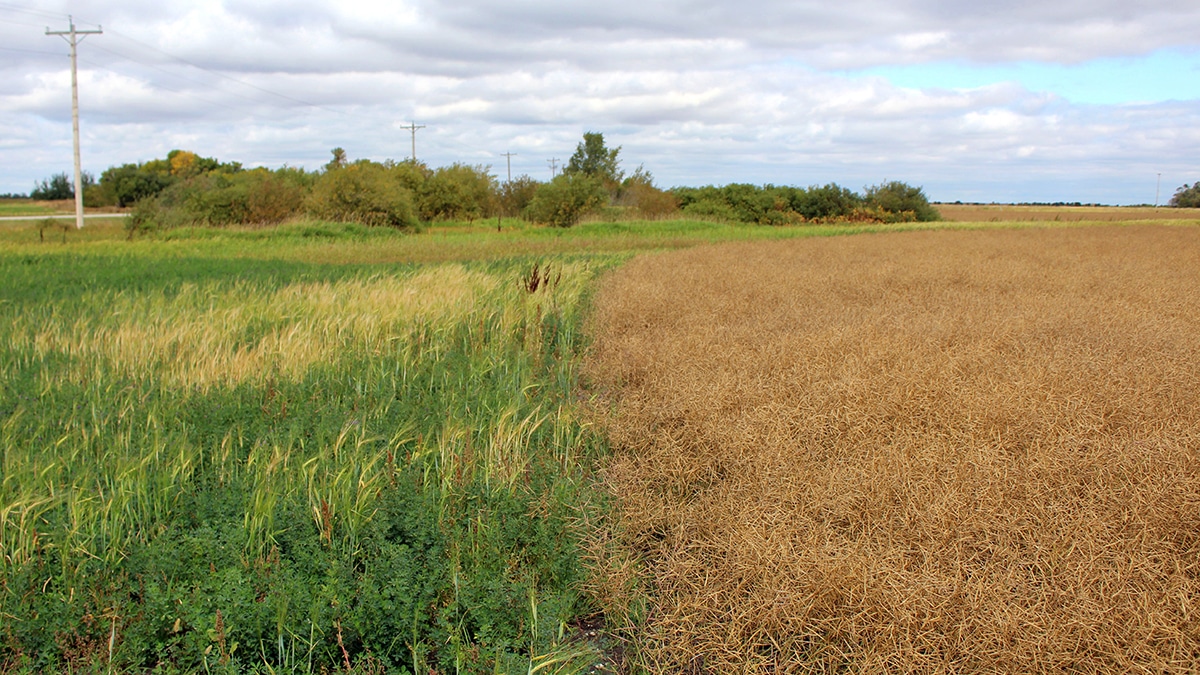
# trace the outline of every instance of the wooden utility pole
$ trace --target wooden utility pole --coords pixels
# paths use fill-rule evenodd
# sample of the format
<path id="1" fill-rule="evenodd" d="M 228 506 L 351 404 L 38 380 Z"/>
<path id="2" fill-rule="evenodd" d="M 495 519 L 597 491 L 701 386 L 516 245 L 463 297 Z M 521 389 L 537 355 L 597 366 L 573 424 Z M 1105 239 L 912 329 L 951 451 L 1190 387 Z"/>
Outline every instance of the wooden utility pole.
<path id="1" fill-rule="evenodd" d="M 77 30 L 73 22 L 73 18 L 69 16 L 69 31 L 51 31 L 46 27 L 46 36 L 54 35 L 64 37 L 70 46 L 72 101 L 72 114 L 74 157 L 74 188 L 76 219 L 76 229 L 81 229 L 84 223 L 83 212 L 83 192 L 80 145 L 78 94 L 77 61 L 77 44 L 91 34 L 102 34 L 100 27 L 96 30 Z"/>
<path id="2" fill-rule="evenodd" d="M 415 122 L 410 122 L 408 126 L 400 126 L 399 129 L 406 129 L 411 131 L 412 139 L 412 153 L 411 157 L 414 164 L 416 163 L 415 142 L 415 135 L 417 130 L 425 128 L 425 125 L 416 125 Z"/>
<path id="3" fill-rule="evenodd" d="M 551 168 L 552 174 L 552 178 L 556 177 L 557 165 L 560 160 L 557 158 L 552 158 L 547 160 Z"/>
<path id="4" fill-rule="evenodd" d="M 500 153 L 501 155 L 506 157 L 507 163 L 507 179 L 511 184 L 511 156 L 516 156 L 517 153 L 505 152 L 507 153 Z"/>

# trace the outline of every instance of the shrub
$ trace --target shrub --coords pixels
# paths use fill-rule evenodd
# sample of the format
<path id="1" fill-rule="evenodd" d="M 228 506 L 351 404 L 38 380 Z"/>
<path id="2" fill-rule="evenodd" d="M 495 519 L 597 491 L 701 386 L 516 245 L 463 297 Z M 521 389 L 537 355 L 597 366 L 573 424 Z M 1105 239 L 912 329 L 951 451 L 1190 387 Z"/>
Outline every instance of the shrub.
<path id="1" fill-rule="evenodd" d="M 810 187 L 806 190 L 797 190 L 792 201 L 792 208 L 806 219 L 815 221 L 842 218 L 849 218 L 856 210 L 862 206 L 862 198 L 851 190 L 839 186 L 834 182 L 821 187 L 815 186 Z"/>
<path id="2" fill-rule="evenodd" d="M 371 226 L 414 227 L 418 225 L 411 194 L 383 165 L 366 161 L 325 172 L 316 182 L 307 202 L 307 211 L 316 218 L 344 222 L 356 222 Z"/>
<path id="3" fill-rule="evenodd" d="M 870 209 L 876 209 L 891 215 L 884 221 L 891 222 L 910 220 L 925 222 L 940 220 L 940 214 L 929 203 L 921 188 L 908 185 L 898 181 L 892 181 L 867 188 L 864 198 L 865 205 Z"/>
<path id="4" fill-rule="evenodd" d="M 582 216 L 601 206 L 607 198 L 607 193 L 601 180 L 584 173 L 563 173 L 548 183 L 541 185 L 526 211 L 528 218 L 534 221 L 558 227 L 569 227 L 577 223 Z"/>
<path id="5" fill-rule="evenodd" d="M 304 190 L 301 183 L 304 177 L 303 171 L 285 169 L 275 172 L 260 169 L 248 172 L 247 179 L 248 185 L 245 222 L 260 224 L 274 224 L 282 222 L 296 215 L 302 208 L 304 201 Z"/>
<path id="6" fill-rule="evenodd" d="M 1200 181 L 1199 181 L 1190 186 L 1186 184 L 1180 187 L 1169 202 L 1170 207 L 1187 208 L 1200 208 Z"/>
<path id="7" fill-rule="evenodd" d="M 63 172 L 54 175 L 38 183 L 30 194 L 30 199 L 48 201 L 73 199 L 75 195 L 73 187 L 73 180 L 67 173 Z M 95 182 L 91 174 L 83 171 L 82 178 L 85 192 Z"/>
<path id="8" fill-rule="evenodd" d="M 523 213 L 527 208 L 534 198 L 539 188 L 543 184 L 527 175 L 521 175 L 516 178 L 501 185 L 499 189 L 499 202 L 503 215 L 514 215 Z"/>
<path id="9" fill-rule="evenodd" d="M 420 215 L 423 220 L 473 220 L 494 212 L 498 189 L 496 179 L 488 173 L 487 167 L 456 163 L 438 169 L 423 183 L 418 192 L 418 203 Z"/>

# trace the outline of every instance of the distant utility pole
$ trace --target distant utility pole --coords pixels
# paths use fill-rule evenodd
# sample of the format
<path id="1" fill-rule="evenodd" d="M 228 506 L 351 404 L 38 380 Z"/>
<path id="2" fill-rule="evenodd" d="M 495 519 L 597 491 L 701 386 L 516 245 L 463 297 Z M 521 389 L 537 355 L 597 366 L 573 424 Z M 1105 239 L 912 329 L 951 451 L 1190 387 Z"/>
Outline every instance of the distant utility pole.
<path id="1" fill-rule="evenodd" d="M 1155 204 L 1155 208 L 1157 208 L 1159 204 L 1161 183 L 1161 172 L 1157 173 L 1156 193 Z"/>
<path id="2" fill-rule="evenodd" d="M 77 68 L 77 44 L 91 34 L 102 34 L 100 27 L 96 30 L 77 30 L 73 22 L 73 17 L 69 16 L 69 31 L 51 31 L 46 27 L 46 35 L 63 36 L 70 46 L 72 98 L 72 113 L 74 152 L 74 187 L 76 218 L 76 227 L 80 230 L 83 226 L 83 191 L 80 146 L 78 95 Z"/>
<path id="3" fill-rule="evenodd" d="M 511 156 L 514 156 L 518 153 L 505 152 L 507 153 L 500 153 L 501 155 L 506 157 L 507 163 L 507 168 L 508 182 L 512 183 L 511 182 Z"/>
<path id="4" fill-rule="evenodd" d="M 558 162 L 561 161 L 557 158 L 552 158 L 547 160 L 551 168 L 552 172 L 552 179 L 556 176 Z"/>
<path id="5" fill-rule="evenodd" d="M 412 160 L 415 164 L 417 160 L 415 150 L 415 135 L 417 130 L 425 128 L 425 125 L 416 125 L 415 122 L 410 122 L 408 126 L 401 126 L 398 128 L 410 130 L 412 135 Z"/>

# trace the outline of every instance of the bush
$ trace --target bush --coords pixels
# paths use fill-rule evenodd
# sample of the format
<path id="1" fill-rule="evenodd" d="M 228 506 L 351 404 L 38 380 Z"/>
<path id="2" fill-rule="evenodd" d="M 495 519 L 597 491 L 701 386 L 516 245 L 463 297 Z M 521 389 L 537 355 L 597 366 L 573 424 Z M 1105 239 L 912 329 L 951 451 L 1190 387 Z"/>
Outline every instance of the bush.
<path id="1" fill-rule="evenodd" d="M 302 170 L 284 169 L 275 172 L 259 169 L 247 173 L 247 186 L 245 218 L 243 222 L 257 224 L 277 224 L 289 219 L 299 213 L 304 203 L 304 190 L 303 183 L 306 176 Z"/>
<path id="2" fill-rule="evenodd" d="M 1199 181 L 1190 186 L 1186 184 L 1180 187 L 1169 202 L 1170 207 L 1185 208 L 1200 208 L 1200 181 Z"/>
<path id="3" fill-rule="evenodd" d="M 527 175 L 522 175 L 501 185 L 499 191 L 499 202 L 503 215 L 515 215 L 523 213 L 533 200 L 542 183 Z"/>
<path id="4" fill-rule="evenodd" d="M 418 224 L 411 194 L 384 165 L 366 161 L 327 171 L 317 180 L 307 202 L 307 210 L 313 216 L 320 219 L 343 222 L 356 222 L 371 226 L 385 226 L 401 228 L 415 228 Z"/>
<path id="5" fill-rule="evenodd" d="M 868 209 L 878 210 L 890 216 L 883 219 L 888 222 L 911 221 L 927 222 L 940 220 L 940 214 L 929 203 L 921 188 L 910 186 L 900 181 L 892 181 L 867 188 L 864 201 Z"/>
<path id="6" fill-rule="evenodd" d="M 73 179 L 65 172 L 51 176 L 37 184 L 30 194 L 30 199 L 43 201 L 66 200 L 74 198 Z M 85 192 L 95 182 L 90 173 L 83 172 L 81 177 Z"/>
<path id="7" fill-rule="evenodd" d="M 423 184 L 418 191 L 418 203 L 420 215 L 423 220 L 470 220 L 489 215 L 495 210 L 498 189 L 496 179 L 488 173 L 487 167 L 455 163 L 450 166 L 437 169 Z"/>
<path id="8" fill-rule="evenodd" d="M 792 208 L 807 220 L 816 221 L 851 217 L 862 205 L 862 198 L 851 190 L 831 183 L 821 187 L 813 186 L 805 190 L 798 190 L 792 201 Z"/>
<path id="9" fill-rule="evenodd" d="M 601 180 L 584 173 L 563 173 L 539 187 L 526 212 L 527 217 L 535 222 L 561 227 L 569 227 L 575 224 L 586 214 L 601 206 L 607 198 L 607 192 Z"/>

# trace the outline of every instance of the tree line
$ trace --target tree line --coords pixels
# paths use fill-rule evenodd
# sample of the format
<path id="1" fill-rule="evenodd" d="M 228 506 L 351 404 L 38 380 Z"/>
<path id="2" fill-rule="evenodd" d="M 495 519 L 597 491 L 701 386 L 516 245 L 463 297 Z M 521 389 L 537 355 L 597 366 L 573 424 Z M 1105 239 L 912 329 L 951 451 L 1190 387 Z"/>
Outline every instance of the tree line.
<path id="1" fill-rule="evenodd" d="M 468 221 L 505 216 L 558 227 L 569 227 L 591 213 L 610 218 L 656 219 L 681 215 L 694 218 L 766 225 L 836 222 L 895 222 L 936 220 L 939 216 L 920 188 L 893 180 L 856 192 L 833 183 L 822 186 L 801 187 L 736 183 L 722 186 L 659 188 L 643 165 L 628 174 L 621 167 L 621 147 L 608 147 L 602 133 L 586 132 L 561 173 L 545 183 L 525 175 L 501 182 L 487 166 L 458 163 L 436 168 L 414 161 L 351 161 L 343 149 L 333 148 L 331 161 L 315 172 L 293 167 L 246 169 L 238 162 L 225 162 L 176 149 L 163 158 L 111 167 L 96 180 L 84 175 L 84 205 L 132 208 L 131 233 L 185 226 L 215 226 L 277 223 L 300 218 L 363 223 L 370 226 L 409 228 L 436 221 Z M 40 199 L 73 199 L 71 180 L 63 173 L 41 182 L 31 196 Z"/>

